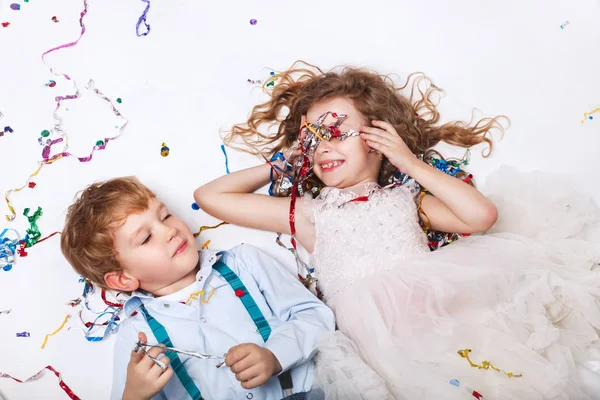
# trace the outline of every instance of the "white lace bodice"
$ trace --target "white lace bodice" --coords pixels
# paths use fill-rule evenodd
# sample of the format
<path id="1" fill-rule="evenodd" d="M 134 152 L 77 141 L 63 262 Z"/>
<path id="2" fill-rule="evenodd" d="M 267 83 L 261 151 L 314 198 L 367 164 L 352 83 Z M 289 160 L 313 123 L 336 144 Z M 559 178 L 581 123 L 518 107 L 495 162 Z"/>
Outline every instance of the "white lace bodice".
<path id="1" fill-rule="evenodd" d="M 395 267 L 404 259 L 422 255 L 429 252 L 426 236 L 419 224 L 415 201 L 416 189 L 412 183 L 390 189 L 382 189 L 374 183 L 367 183 L 351 191 L 325 187 L 317 199 L 305 198 L 306 212 L 315 225 L 316 238 L 312 259 L 323 295 L 329 299 L 341 290 L 365 277 Z M 361 194 L 369 195 L 369 200 L 350 202 Z"/>

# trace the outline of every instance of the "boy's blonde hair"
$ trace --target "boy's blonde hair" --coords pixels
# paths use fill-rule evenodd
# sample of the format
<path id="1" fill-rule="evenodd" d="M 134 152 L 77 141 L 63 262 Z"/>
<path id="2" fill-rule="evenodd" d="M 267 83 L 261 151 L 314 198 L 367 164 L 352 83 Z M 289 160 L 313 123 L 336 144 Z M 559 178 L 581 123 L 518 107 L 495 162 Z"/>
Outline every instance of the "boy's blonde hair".
<path id="1" fill-rule="evenodd" d="M 114 230 L 124 224 L 126 219 L 130 214 L 142 212 L 148 209 L 150 200 L 157 196 L 136 178 L 130 176 L 112 179 L 92 184 L 82 191 L 80 195 L 68 209 L 65 225 L 61 238 L 61 251 L 77 273 L 81 275 L 86 279 L 102 287 L 107 288 L 104 278 L 105 273 L 123 270 L 117 259 L 117 255 L 114 244 Z"/>

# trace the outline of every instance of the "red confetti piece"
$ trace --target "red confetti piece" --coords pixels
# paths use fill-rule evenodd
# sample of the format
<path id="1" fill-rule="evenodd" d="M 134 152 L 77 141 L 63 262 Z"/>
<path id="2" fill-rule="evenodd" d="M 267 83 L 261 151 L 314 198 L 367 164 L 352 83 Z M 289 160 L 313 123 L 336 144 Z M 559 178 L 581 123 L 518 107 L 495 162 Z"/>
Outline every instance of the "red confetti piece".
<path id="1" fill-rule="evenodd" d="M 19 247 L 19 249 L 17 249 L 18 254 L 22 257 L 24 257 L 28 255 L 28 254 L 25 250 L 27 243 L 26 241 L 21 241 Z"/>
<path id="2" fill-rule="evenodd" d="M 53 16 L 52 19 L 53 22 L 58 23 L 59 21 L 56 16 Z"/>
<path id="3" fill-rule="evenodd" d="M 34 188 L 36 185 L 36 183 L 34 182 L 29 182 L 28 185 L 29 188 Z"/>
<path id="4" fill-rule="evenodd" d="M 37 380 L 42 377 L 47 369 L 54 373 L 59 380 L 59 385 L 63 390 L 69 397 L 70 399 L 75 400 L 81 400 L 70 388 L 63 380 L 60 373 L 51 366 L 49 365 L 31 377 L 23 381 L 12 376 L 8 374 L 0 372 L 0 378 L 9 378 L 19 383 L 26 383 Z"/>
<path id="5" fill-rule="evenodd" d="M 243 297 L 245 294 L 243 290 L 239 289 L 235 290 L 235 295 L 238 297 Z"/>
<path id="6" fill-rule="evenodd" d="M 6 28 L 7 27 L 10 25 L 10 22 L 3 22 L 1 23 L 2 27 Z"/>

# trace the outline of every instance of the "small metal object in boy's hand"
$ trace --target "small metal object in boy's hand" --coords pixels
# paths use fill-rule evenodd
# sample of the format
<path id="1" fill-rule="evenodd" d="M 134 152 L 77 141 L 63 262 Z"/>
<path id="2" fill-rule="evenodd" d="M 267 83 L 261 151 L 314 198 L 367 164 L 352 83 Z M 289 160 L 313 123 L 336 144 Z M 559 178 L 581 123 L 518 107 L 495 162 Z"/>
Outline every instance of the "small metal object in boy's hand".
<path id="1" fill-rule="evenodd" d="M 161 368 L 165 369 L 164 363 L 148 354 L 146 348 L 160 348 L 176 353 L 182 354 L 201 359 L 210 359 L 223 360 L 216 365 L 217 369 L 224 365 L 225 361 L 224 362 L 225 355 L 221 356 L 210 355 L 197 352 L 186 351 L 178 349 L 171 347 L 167 347 L 160 345 L 153 345 L 142 343 L 139 340 L 133 350 L 135 352 L 143 351 L 147 355 Z"/>

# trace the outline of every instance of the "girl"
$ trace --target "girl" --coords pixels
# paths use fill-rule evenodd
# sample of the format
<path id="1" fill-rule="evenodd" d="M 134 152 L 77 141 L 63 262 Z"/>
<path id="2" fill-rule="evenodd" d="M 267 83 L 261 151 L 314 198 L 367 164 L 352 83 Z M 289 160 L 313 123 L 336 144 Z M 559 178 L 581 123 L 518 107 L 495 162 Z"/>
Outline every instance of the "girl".
<path id="1" fill-rule="evenodd" d="M 242 141 L 255 153 L 273 155 L 284 149 L 288 159 L 277 154 L 269 163 L 226 175 L 195 190 L 195 200 L 208 214 L 238 225 L 292 234 L 310 254 L 325 301 L 335 312 L 339 329 L 356 344 L 363 359 L 378 373 L 369 375 L 351 355 L 354 344 L 338 333 L 321 343 L 318 373 L 329 398 L 354 398 L 347 393 L 359 393 L 362 398 L 385 398 L 385 393 L 396 399 L 478 398 L 499 399 L 595 399 L 583 389 L 583 379 L 600 379 L 600 272 L 593 270 L 594 262 L 600 260 L 600 250 L 590 228 L 599 215 L 592 203 L 579 198 L 564 200 L 554 190 L 540 197 L 524 186 L 499 199 L 508 218 L 518 223 L 508 227 L 502 218 L 496 233 L 469 237 L 431 254 L 425 229 L 431 229 L 430 238 L 453 238 L 438 232 L 477 233 L 487 231 L 497 222 L 497 207 L 467 182 L 471 177 L 459 174 L 459 163 L 446 162 L 430 150 L 441 141 L 467 148 L 482 143 L 492 144 L 488 134 L 499 125 L 499 118 L 483 119 L 472 126 L 458 121 L 441 125 L 433 99 L 440 91 L 420 74 L 399 89 L 385 77 L 352 67 L 325 73 L 309 65 L 279 73 L 269 101 L 255 107 L 246 124 L 236 125 L 226 139 L 230 143 Z M 273 177 L 272 191 L 292 198 L 253 194 Z M 263 124 L 279 124 L 276 134 L 259 132 Z M 407 98 L 401 93 L 411 81 L 413 86 Z M 515 184 L 519 176 L 511 173 L 507 179 Z M 521 201 L 528 192 L 535 203 Z"/>

